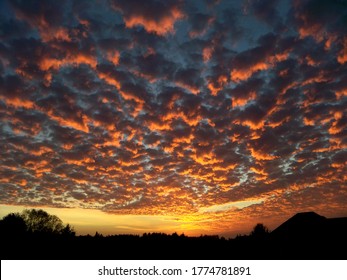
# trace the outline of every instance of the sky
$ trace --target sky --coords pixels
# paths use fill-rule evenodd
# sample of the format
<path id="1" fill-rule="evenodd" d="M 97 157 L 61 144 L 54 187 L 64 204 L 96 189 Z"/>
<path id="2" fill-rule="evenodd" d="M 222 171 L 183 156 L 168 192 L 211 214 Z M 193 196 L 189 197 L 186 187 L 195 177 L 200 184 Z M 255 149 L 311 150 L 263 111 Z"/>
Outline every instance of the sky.
<path id="1" fill-rule="evenodd" d="M 272 229 L 297 212 L 312 211 L 327 217 L 347 216 L 347 129 L 347 1 L 343 0 L 239 0 L 167 0 L 125 1 L 113 0 L 77 1 L 0 0 L 0 216 L 27 208 L 41 208 L 72 224 L 79 234 L 100 232 L 106 234 L 155 232 L 184 233 L 188 235 L 215 234 L 230 236 L 240 233 L 249 233 L 256 223 L 263 223 Z"/>

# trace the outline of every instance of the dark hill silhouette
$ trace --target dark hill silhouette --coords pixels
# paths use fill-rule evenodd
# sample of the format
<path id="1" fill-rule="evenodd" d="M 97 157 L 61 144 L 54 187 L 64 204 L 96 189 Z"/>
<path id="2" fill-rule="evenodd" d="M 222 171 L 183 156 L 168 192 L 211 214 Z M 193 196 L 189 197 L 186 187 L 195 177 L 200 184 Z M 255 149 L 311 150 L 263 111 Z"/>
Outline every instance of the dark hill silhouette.
<path id="1" fill-rule="evenodd" d="M 326 227 L 328 232 L 335 233 L 337 237 L 339 237 L 347 239 L 347 217 L 342 217 L 340 218 L 335 218 L 327 219 L 326 222 Z"/>
<path id="2" fill-rule="evenodd" d="M 316 235 L 325 225 L 327 218 L 324 217 L 314 212 L 304 212 L 302 213 L 298 213 L 289 219 L 274 230 L 272 231 L 271 235 L 276 238 L 295 238 L 312 237 L 312 235 Z"/>
<path id="3" fill-rule="evenodd" d="M 298 239 L 307 238 L 313 239 L 317 237 L 322 238 L 325 236 L 347 236 L 347 217 L 339 218 L 331 218 L 329 219 L 314 212 L 303 212 L 295 215 L 279 226 L 270 233 L 273 238 L 279 238 L 281 239 L 286 238 L 291 239 L 300 238 Z"/>
<path id="4" fill-rule="evenodd" d="M 280 258 L 289 258 L 290 255 L 295 258 L 312 259 L 320 258 L 325 259 L 336 259 L 338 258 L 347 259 L 347 218 L 333 218 L 329 219 L 314 212 L 303 212 L 295 215 L 282 224 L 270 233 L 271 246 L 275 249 L 274 255 Z"/>
<path id="5" fill-rule="evenodd" d="M 329 219 L 312 212 L 307 212 L 294 215 L 271 232 L 262 224 L 257 224 L 250 234 L 227 239 L 223 237 L 203 235 L 199 237 L 189 237 L 183 234 L 145 233 L 141 236 L 125 234 L 104 236 L 98 233 L 94 235 L 76 236 L 70 226 L 64 226 L 59 219 L 53 219 L 53 225 L 59 225 L 59 231 L 45 230 L 43 233 L 41 228 L 31 226 L 33 221 L 18 214 L 9 214 L 0 221 L 0 242 L 7 245 L 1 247 L 0 254 L 1 259 L 130 259 L 347 259 L 347 218 L 335 218 Z M 39 217 L 46 217 L 46 215 L 39 215 Z"/>

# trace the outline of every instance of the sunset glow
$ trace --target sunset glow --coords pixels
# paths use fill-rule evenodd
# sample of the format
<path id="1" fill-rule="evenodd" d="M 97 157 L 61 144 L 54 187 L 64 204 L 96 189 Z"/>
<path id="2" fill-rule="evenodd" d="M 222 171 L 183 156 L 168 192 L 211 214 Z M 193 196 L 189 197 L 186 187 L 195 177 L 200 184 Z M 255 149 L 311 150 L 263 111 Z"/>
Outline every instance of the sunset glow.
<path id="1" fill-rule="evenodd" d="M 345 1 L 315 0 L 293 1 L 286 0 L 202 1 L 167 0 L 163 1 L 110 0 L 90 1 L 14 1 L 0 1 L 0 216 L 34 207 L 41 208 L 74 226 L 78 234 L 108 234 L 156 232 L 234 236 L 238 233 L 248 233 L 256 223 L 264 223 L 271 229 L 297 212 L 314 211 L 327 217 L 347 216 L 347 116 L 347 5 Z"/>

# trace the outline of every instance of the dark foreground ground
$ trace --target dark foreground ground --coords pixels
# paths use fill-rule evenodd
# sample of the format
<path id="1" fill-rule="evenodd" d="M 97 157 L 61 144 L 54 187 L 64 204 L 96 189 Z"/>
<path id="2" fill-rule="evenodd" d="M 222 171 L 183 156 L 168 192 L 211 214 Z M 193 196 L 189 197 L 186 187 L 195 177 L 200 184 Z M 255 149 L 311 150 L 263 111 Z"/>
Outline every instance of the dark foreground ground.
<path id="1" fill-rule="evenodd" d="M 41 234 L 28 234 L 20 236 L 1 234 L 1 259 L 83 259 L 101 260 L 108 259 L 125 259 L 129 260 L 140 259 L 248 259 L 282 259 L 286 260 L 295 259 L 300 260 L 304 259 L 327 260 L 347 259 L 347 218 L 327 219 L 314 213 L 299 213 L 270 233 L 264 232 L 247 236 L 239 236 L 233 239 L 227 239 L 214 236 L 189 237 L 175 234 L 169 235 L 158 233 L 146 234 L 142 236 L 126 235 L 103 236 L 99 235 L 91 236 L 49 236 Z"/>

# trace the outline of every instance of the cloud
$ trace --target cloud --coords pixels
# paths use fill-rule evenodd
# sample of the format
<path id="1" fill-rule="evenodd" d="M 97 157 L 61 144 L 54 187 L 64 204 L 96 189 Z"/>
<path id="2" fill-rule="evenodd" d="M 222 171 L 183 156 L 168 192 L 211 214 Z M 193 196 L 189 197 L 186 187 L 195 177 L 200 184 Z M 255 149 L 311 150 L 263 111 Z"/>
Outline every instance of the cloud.
<path id="1" fill-rule="evenodd" d="M 167 1 L 163 2 L 155 1 L 149 1 L 144 5 L 137 1 L 131 1 L 127 3 L 121 1 L 117 1 L 116 0 L 112 1 L 112 8 L 120 11 L 124 15 L 125 26 L 128 28 L 132 28 L 137 26 L 141 26 L 148 32 L 152 32 L 162 36 L 174 32 L 174 26 L 175 22 L 183 18 L 184 15 L 180 7 L 181 3 L 177 1 Z"/>
<path id="2" fill-rule="evenodd" d="M 291 216 L 294 212 L 312 210 L 332 216 L 345 212 L 345 195 L 346 103 L 346 31 L 342 28 L 345 16 L 342 1 L 297 1 L 293 3 L 267 0 L 268 10 L 261 6 L 259 1 L 248 1 L 246 6 L 228 1 L 207 2 L 155 1 L 127 1 L 73 2 L 12 1 L 0 7 L 7 13 L 0 20 L 1 31 L 0 56 L 0 167 L 1 203 L 15 205 L 89 208 L 117 214 L 174 215 L 185 227 L 190 220 L 201 231 L 209 222 L 213 231 L 228 231 L 228 224 L 233 223 L 236 230 L 261 217 L 273 225 L 281 215 Z M 233 208 L 241 203 L 245 207 Z"/>
<path id="3" fill-rule="evenodd" d="M 189 17 L 191 25 L 190 37 L 194 38 L 194 37 L 203 35 L 207 30 L 207 29 L 212 22 L 215 19 L 207 14 L 203 14 L 198 12 L 193 14 Z"/>
<path id="4" fill-rule="evenodd" d="M 277 8 L 278 3 L 279 5 L 279 0 L 268 0 L 264 1 L 254 0 L 249 0 L 251 1 L 246 1 L 246 3 L 244 7 L 244 10 L 248 13 L 252 13 L 258 19 L 268 24 L 273 26 L 280 23 L 279 22 L 280 20 Z"/>
<path id="5" fill-rule="evenodd" d="M 215 205 L 205 208 L 199 209 L 203 212 L 214 212 L 225 211 L 231 208 L 235 208 L 240 209 L 247 207 L 254 204 L 259 204 L 263 202 L 262 200 L 255 200 L 253 201 L 241 201 L 230 203 L 223 204 L 219 205 Z"/>

